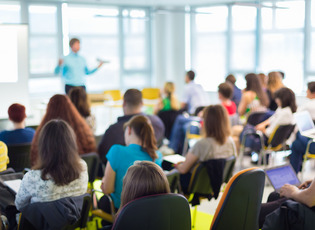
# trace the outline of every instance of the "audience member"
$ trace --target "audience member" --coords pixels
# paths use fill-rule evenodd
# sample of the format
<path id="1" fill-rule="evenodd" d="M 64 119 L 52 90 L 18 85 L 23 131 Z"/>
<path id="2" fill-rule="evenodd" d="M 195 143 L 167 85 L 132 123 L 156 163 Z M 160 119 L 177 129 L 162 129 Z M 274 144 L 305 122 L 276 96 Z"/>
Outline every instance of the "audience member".
<path id="1" fill-rule="evenodd" d="M 186 73 L 185 80 L 186 84 L 184 90 L 181 106 L 182 109 L 187 109 L 188 113 L 193 114 L 198 106 L 206 106 L 210 104 L 209 97 L 203 89 L 201 85 L 195 83 L 194 81 L 195 77 L 195 73 L 191 70 Z"/>
<path id="2" fill-rule="evenodd" d="M 270 110 L 274 111 L 277 109 L 277 105 L 275 101 L 274 94 L 277 90 L 284 87 L 284 85 L 282 81 L 282 75 L 278 72 L 270 72 L 268 75 L 267 93 L 270 102 L 269 107 Z"/>
<path id="3" fill-rule="evenodd" d="M 91 130 L 85 121 L 70 100 L 66 95 L 61 95 L 57 94 L 52 97 L 49 101 L 47 106 L 46 113 L 43 118 L 39 126 L 36 131 L 32 144 L 31 149 L 31 162 L 33 166 L 36 162 L 38 154 L 38 142 L 39 134 L 44 125 L 49 121 L 53 119 L 61 119 L 67 122 L 72 128 L 76 134 L 78 149 L 79 154 L 94 152 L 96 151 L 95 139 Z"/>
<path id="4" fill-rule="evenodd" d="M 103 136 L 101 141 L 98 147 L 98 152 L 103 163 L 106 164 L 106 156 L 109 150 L 114 144 L 125 145 L 124 134 L 123 126 L 125 122 L 129 121 L 133 116 L 138 115 L 144 115 L 142 112 L 142 108 L 143 104 L 142 99 L 142 94 L 139 90 L 135 89 L 130 89 L 125 92 L 123 99 L 123 108 L 124 116 L 118 118 L 116 123 L 112 125 L 108 128 Z M 164 137 L 165 128 L 163 123 L 160 118 L 154 115 L 146 115 L 150 120 L 153 127 L 157 143 L 161 143 Z"/>
<path id="5" fill-rule="evenodd" d="M 257 75 L 257 76 L 259 80 L 264 91 L 268 90 L 267 89 L 268 81 L 268 75 L 267 77 L 264 73 L 260 73 L 258 74 Z"/>
<path id="6" fill-rule="evenodd" d="M 290 156 L 290 162 L 296 173 L 300 171 L 302 167 L 303 157 L 306 151 L 307 145 L 310 139 L 306 137 L 301 135 L 300 132 L 297 132 L 295 141 L 292 144 L 291 148 L 292 152 Z M 308 85 L 307 93 L 307 97 L 309 100 L 303 105 L 298 108 L 298 111 L 308 111 L 312 118 L 314 122 L 315 118 L 315 82 L 309 82 Z M 315 144 L 311 144 L 309 150 L 309 152 L 315 154 Z"/>
<path id="7" fill-rule="evenodd" d="M 260 214 L 259 219 L 259 226 L 261 229 L 263 225 L 266 217 L 268 215 L 275 210 L 280 207 L 283 202 L 289 199 L 295 200 L 295 201 L 305 205 L 310 208 L 315 206 L 315 179 L 313 180 L 309 180 L 303 183 L 297 187 L 293 185 L 287 184 L 286 184 L 281 188 L 279 193 L 274 192 L 270 194 L 267 203 L 263 203 L 261 206 Z"/>
<path id="8" fill-rule="evenodd" d="M 93 132 L 94 133 L 96 129 L 96 124 L 95 117 L 91 112 L 87 97 L 86 91 L 81 87 L 74 87 L 70 89 L 69 93 L 69 97 L 73 104 L 74 104 L 78 111 L 81 115 L 86 121 L 89 126 Z"/>
<path id="9" fill-rule="evenodd" d="M 218 87 L 218 96 L 220 101 L 223 106 L 227 111 L 229 116 L 232 116 L 236 114 L 236 106 L 234 102 L 229 99 L 231 98 L 233 93 L 233 89 L 231 85 L 228 83 L 221 83 Z"/>
<path id="10" fill-rule="evenodd" d="M 5 171 L 7 168 L 7 164 L 9 163 L 8 150 L 6 144 L 4 142 L 0 141 L 0 172 Z"/>
<path id="11" fill-rule="evenodd" d="M 125 176 L 123 180 L 123 184 L 121 196 L 121 203 L 120 208 L 117 215 L 118 215 L 123 206 L 132 201 L 138 198 L 151 195 L 159 194 L 170 193 L 169 183 L 164 172 L 159 166 L 152 162 L 148 161 L 136 161 L 133 165 L 129 167 Z"/>
<path id="12" fill-rule="evenodd" d="M 295 93 L 290 89 L 285 87 L 278 90 L 274 93 L 275 100 L 278 106 L 278 108 L 272 116 L 254 127 L 248 124 L 244 129 L 244 131 L 252 128 L 253 132 L 257 130 L 261 131 L 264 135 L 265 142 L 266 144 L 268 139 L 274 131 L 279 125 L 283 125 L 294 124 L 295 120 L 294 119 L 293 113 L 295 113 L 297 108 L 295 100 Z M 252 138 L 247 138 L 245 145 L 246 147 L 250 147 L 252 150 L 257 152 L 260 150 L 261 146 L 259 139 L 260 138 L 256 136 Z M 291 138 L 295 137 L 293 133 Z"/>
<path id="13" fill-rule="evenodd" d="M 179 102 L 175 94 L 174 95 L 175 90 L 175 86 L 173 82 L 166 82 L 164 86 L 164 88 L 162 92 L 161 99 L 160 97 L 159 102 L 157 105 L 155 109 L 155 114 L 156 114 L 160 111 L 179 110 Z"/>
<path id="14" fill-rule="evenodd" d="M 56 200 L 66 197 L 83 195 L 87 191 L 88 175 L 86 163 L 79 157 L 75 134 L 71 127 L 64 121 L 59 120 L 51 120 L 41 127 L 38 137 L 38 160 L 32 170 L 26 173 L 23 178 L 18 192 L 16 195 L 15 204 L 17 209 L 20 210 L 28 204 L 38 202 L 44 202 Z"/>
<path id="15" fill-rule="evenodd" d="M 15 103 L 10 106 L 8 110 L 9 120 L 13 123 L 14 129 L 12 130 L 5 130 L 1 132 L 0 133 L 0 140 L 4 142 L 8 145 L 26 143 L 31 143 L 35 133 L 35 130 L 31 128 L 25 127 L 25 121 L 26 117 L 25 108 L 23 105 Z"/>
<path id="16" fill-rule="evenodd" d="M 113 145 L 106 156 L 107 162 L 105 170 L 105 174 L 102 180 L 101 188 L 104 194 L 110 194 L 116 209 L 120 208 L 123 179 L 129 167 L 136 161 L 154 161 L 159 160 L 161 164 L 161 153 L 158 159 L 156 140 L 154 136 L 154 131 L 149 119 L 142 115 L 132 117 L 128 122 L 124 123 L 124 135 L 126 146 L 120 145 Z M 99 207 L 106 212 L 110 212 L 110 204 L 107 197 L 103 196 L 99 202 Z"/>
<path id="17" fill-rule="evenodd" d="M 233 95 L 231 99 L 231 100 L 236 104 L 237 108 L 241 100 L 242 94 L 241 90 L 237 87 L 235 83 L 236 83 L 236 79 L 234 75 L 230 74 L 226 77 L 225 81 L 232 84 L 233 88 Z"/>
<path id="18" fill-rule="evenodd" d="M 257 112 L 266 111 L 269 104 L 269 101 L 267 95 L 262 88 L 259 80 L 256 74 L 252 73 L 250 73 L 245 76 L 246 84 L 246 88 L 244 89 L 240 103 L 238 107 L 238 111 L 239 115 L 242 115 L 249 114 L 252 112 Z"/>
<path id="19" fill-rule="evenodd" d="M 200 140 L 191 148 L 187 154 L 184 162 L 175 165 L 175 167 L 181 174 L 181 183 L 183 191 L 187 192 L 188 187 L 191 175 L 190 171 L 195 164 L 199 161 L 203 162 L 212 159 L 222 158 L 226 158 L 236 154 L 236 150 L 235 145 L 233 139 L 229 136 L 231 135 L 230 124 L 229 118 L 226 109 L 221 105 L 211 105 L 205 108 L 203 116 L 204 122 L 204 129 L 205 137 Z"/>

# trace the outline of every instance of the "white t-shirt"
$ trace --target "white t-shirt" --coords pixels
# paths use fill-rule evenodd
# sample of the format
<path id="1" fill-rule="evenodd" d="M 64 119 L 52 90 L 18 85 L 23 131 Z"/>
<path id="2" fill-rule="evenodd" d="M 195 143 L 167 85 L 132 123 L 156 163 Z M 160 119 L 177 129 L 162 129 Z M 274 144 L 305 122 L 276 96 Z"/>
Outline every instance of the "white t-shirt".
<path id="1" fill-rule="evenodd" d="M 188 112 L 191 114 L 194 114 L 195 110 L 200 106 L 208 106 L 210 103 L 209 97 L 203 89 L 201 85 L 197 84 L 196 84 L 192 81 L 185 85 L 183 96 L 182 98 L 182 102 L 187 104 L 188 108 Z"/>
<path id="2" fill-rule="evenodd" d="M 315 120 L 315 99 L 308 99 L 308 101 L 304 104 L 303 105 L 298 107 L 298 111 L 308 111 L 310 113 L 312 120 Z"/>
<path id="3" fill-rule="evenodd" d="M 63 186 L 59 186 L 55 184 L 53 180 L 41 180 L 41 170 L 32 170 L 25 174 L 22 180 L 20 188 L 16 195 L 15 204 L 17 209 L 19 210 L 23 207 L 31 203 L 40 202 L 45 202 L 57 200 L 65 197 L 78 196 L 82 195 L 87 192 L 88 180 L 87 164 L 81 158 L 80 162 L 83 166 L 83 170 L 80 175 L 79 178 L 71 182 L 67 185 Z"/>

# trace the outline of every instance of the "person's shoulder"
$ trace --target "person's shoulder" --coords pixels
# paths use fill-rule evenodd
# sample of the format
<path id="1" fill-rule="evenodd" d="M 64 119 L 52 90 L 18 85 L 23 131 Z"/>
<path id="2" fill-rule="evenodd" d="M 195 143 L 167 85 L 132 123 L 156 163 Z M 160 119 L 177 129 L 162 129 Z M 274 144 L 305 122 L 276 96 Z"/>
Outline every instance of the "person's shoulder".
<path id="1" fill-rule="evenodd" d="M 29 133 L 35 134 L 35 130 L 33 128 L 27 127 L 23 130 Z"/>
<path id="2" fill-rule="evenodd" d="M 126 151 L 127 147 L 122 145 L 117 144 L 113 144 L 115 145 L 112 145 L 108 153 L 108 155 L 115 154 L 122 154 Z"/>

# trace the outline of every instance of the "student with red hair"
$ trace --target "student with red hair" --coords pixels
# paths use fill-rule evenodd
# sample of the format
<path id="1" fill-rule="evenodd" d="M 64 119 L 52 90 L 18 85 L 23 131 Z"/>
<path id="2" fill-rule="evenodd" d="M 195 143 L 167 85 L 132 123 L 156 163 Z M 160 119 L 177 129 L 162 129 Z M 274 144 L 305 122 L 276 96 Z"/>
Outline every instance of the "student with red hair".
<path id="1" fill-rule="evenodd" d="M 79 154 L 94 152 L 96 151 L 96 145 L 94 137 L 92 131 L 88 125 L 79 113 L 68 97 L 64 95 L 57 94 L 52 97 L 49 102 L 47 106 L 46 113 L 37 129 L 32 143 L 31 152 L 31 162 L 33 166 L 36 162 L 38 154 L 38 136 L 43 126 L 49 121 L 53 119 L 60 119 L 66 121 L 73 129 L 76 135 L 76 139 L 78 147 Z"/>

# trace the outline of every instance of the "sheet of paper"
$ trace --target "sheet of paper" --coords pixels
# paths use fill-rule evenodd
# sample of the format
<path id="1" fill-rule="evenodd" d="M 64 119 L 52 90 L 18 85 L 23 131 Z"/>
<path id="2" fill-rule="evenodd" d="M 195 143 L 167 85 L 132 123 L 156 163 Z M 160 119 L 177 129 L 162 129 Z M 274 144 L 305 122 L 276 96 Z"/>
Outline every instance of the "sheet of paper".
<path id="1" fill-rule="evenodd" d="M 163 159 L 165 161 L 167 161 L 174 164 L 178 164 L 177 163 L 185 161 L 185 157 L 182 156 L 178 154 L 176 154 L 172 155 L 164 156 Z"/>
<path id="2" fill-rule="evenodd" d="M 17 193 L 20 187 L 21 183 L 22 180 L 20 179 L 15 179 L 17 180 L 12 180 L 4 181 L 5 186 L 6 185 L 11 189 Z"/>

